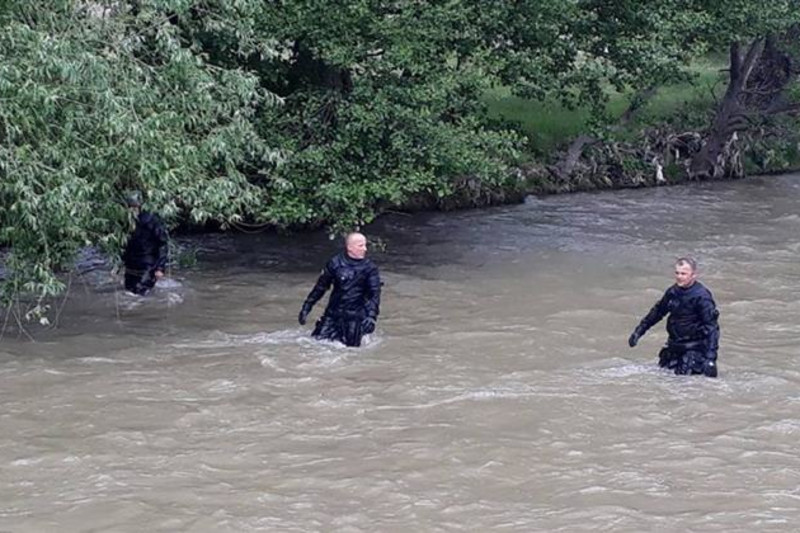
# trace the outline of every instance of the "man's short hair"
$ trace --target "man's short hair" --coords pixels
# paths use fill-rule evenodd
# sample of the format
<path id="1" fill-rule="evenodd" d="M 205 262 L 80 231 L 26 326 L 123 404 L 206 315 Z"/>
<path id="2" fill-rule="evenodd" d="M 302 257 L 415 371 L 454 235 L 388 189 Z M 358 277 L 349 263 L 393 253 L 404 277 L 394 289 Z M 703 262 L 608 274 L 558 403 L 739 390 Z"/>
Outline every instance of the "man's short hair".
<path id="1" fill-rule="evenodd" d="M 689 256 L 683 256 L 685 257 L 680 257 L 676 260 L 675 264 L 676 266 L 683 265 L 689 265 L 693 272 L 697 272 L 697 261 L 693 258 Z"/>
<path id="2" fill-rule="evenodd" d="M 141 198 L 141 191 L 130 191 L 125 197 L 125 204 L 129 207 L 140 207 L 142 203 Z"/>

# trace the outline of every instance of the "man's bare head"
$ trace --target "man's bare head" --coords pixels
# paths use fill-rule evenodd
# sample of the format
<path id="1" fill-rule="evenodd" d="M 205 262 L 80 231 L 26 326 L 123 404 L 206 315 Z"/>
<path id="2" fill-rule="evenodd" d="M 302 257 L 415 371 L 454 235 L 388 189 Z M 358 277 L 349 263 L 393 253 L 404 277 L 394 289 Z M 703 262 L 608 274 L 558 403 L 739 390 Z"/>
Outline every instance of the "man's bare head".
<path id="1" fill-rule="evenodd" d="M 675 279 L 676 283 L 679 287 L 686 288 L 692 285 L 696 281 L 698 274 L 696 260 L 690 257 L 680 257 L 675 264 Z"/>
<path id="2" fill-rule="evenodd" d="M 367 250 L 367 241 L 365 236 L 358 232 L 352 232 L 347 235 L 345 239 L 345 246 L 347 255 L 354 259 L 362 259 L 366 256 Z"/>

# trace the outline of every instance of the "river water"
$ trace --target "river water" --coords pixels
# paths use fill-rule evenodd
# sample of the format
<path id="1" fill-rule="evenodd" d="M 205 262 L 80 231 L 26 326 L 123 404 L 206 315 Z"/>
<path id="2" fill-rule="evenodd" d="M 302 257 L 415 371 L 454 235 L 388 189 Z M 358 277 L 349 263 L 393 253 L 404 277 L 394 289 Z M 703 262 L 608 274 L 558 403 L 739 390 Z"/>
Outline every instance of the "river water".
<path id="1" fill-rule="evenodd" d="M 116 531 L 444 532 L 453 531 L 796 531 L 800 512 L 800 268 L 800 175 L 678 187 L 532 198 L 523 205 L 469 212 L 387 216 L 365 231 L 385 248 L 371 251 L 385 282 L 379 329 L 360 350 L 311 341 L 295 317 L 322 264 L 340 245 L 324 236 L 218 235 L 180 239 L 182 246 L 197 248 L 197 267 L 179 270 L 149 299 L 136 298 L 119 291 L 108 270 L 92 270 L 74 281 L 55 331 L 32 331 L 35 343 L 7 331 L 0 344 L 0 531 L 29 532 Z M 656 354 L 666 335 L 659 324 L 633 349 L 627 348 L 627 335 L 672 281 L 673 259 L 688 252 L 700 259 L 702 280 L 712 289 L 721 311 L 720 379 L 674 376 L 656 367 Z"/>

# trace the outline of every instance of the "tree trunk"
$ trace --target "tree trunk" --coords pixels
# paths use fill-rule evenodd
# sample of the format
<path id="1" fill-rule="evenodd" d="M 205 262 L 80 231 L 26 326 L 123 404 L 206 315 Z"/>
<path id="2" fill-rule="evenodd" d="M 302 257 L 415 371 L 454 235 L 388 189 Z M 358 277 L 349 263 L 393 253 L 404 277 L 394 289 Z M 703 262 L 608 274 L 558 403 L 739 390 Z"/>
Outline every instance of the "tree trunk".
<path id="1" fill-rule="evenodd" d="M 741 162 L 730 157 L 739 158 L 741 153 L 735 147 L 734 133 L 744 129 L 746 124 L 745 115 L 745 107 L 746 89 L 754 68 L 761 56 L 765 46 L 765 38 L 758 38 L 751 43 L 746 54 L 742 57 L 740 42 L 735 42 L 730 45 L 730 76 L 728 86 L 724 96 L 718 107 L 704 144 L 698 153 L 693 157 L 689 169 L 690 176 L 694 178 L 717 178 L 733 175 L 738 178 Z"/>
<path id="2" fill-rule="evenodd" d="M 555 165 L 548 167 L 548 170 L 559 179 L 567 182 L 574 171 L 582 156 L 585 148 L 598 142 L 597 138 L 591 135 L 581 134 L 572 141 L 560 161 Z M 638 93 L 631 100 L 631 104 L 621 116 L 617 124 L 611 127 L 616 130 L 621 129 L 629 124 L 635 116 L 656 93 L 657 87 L 649 87 Z"/>

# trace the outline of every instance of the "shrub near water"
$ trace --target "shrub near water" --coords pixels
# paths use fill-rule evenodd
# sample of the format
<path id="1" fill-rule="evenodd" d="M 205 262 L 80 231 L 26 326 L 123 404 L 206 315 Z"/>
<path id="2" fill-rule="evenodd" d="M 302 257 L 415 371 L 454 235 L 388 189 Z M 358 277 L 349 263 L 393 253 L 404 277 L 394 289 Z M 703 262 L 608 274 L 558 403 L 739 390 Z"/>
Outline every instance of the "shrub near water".
<path id="1" fill-rule="evenodd" d="M 24 293 L 36 295 L 39 301 L 64 289 L 57 272 L 69 268 L 77 248 L 94 244 L 116 256 L 129 230 L 127 214 L 120 201 L 124 190 L 134 188 L 148 191 L 148 207 L 173 220 L 182 209 L 198 224 L 209 218 L 231 221 L 260 202 L 262 192 L 248 182 L 240 169 L 253 164 L 265 169 L 275 155 L 255 133 L 249 119 L 258 107 L 274 101 L 259 86 L 258 78 L 242 71 L 225 69 L 205 63 L 199 50 L 187 43 L 164 9 L 143 7 L 136 13 L 126 10 L 99 12 L 80 2 L 28 2 L 5 9 L 0 36 L 0 187 L 0 243 L 10 247 L 3 290 L 6 299 Z"/>
<path id="2" fill-rule="evenodd" d="M 492 87 L 509 87 L 514 95 L 539 103 L 531 130 L 533 153 L 544 159 L 564 129 L 612 140 L 593 155 L 600 166 L 587 182 L 610 186 L 604 168 L 635 171 L 631 186 L 643 185 L 641 165 L 611 130 L 627 94 L 639 95 L 687 79 L 687 67 L 698 58 L 732 44 L 760 43 L 759 37 L 791 28 L 800 15 L 793 0 L 713 2 L 667 0 L 528 2 L 461 0 L 438 2 L 354 0 L 350 2 L 237 0 L 88 2 L 81 0 L 35 0 L 0 4 L 0 245 L 11 246 L 4 292 L 7 298 L 28 292 L 41 301 L 62 289 L 56 273 L 69 268 L 76 249 L 94 244 L 115 257 L 129 229 L 128 215 L 119 203 L 123 190 L 142 189 L 148 207 L 173 224 L 178 220 L 194 226 L 213 220 L 216 226 L 326 226 L 334 232 L 360 226 L 387 209 L 413 204 L 445 207 L 483 204 L 519 196 L 522 132 L 485 114 L 485 96 Z M 575 190 L 561 169 L 550 166 L 534 176 L 549 191 L 553 173 L 558 176 L 555 190 Z M 578 111 L 572 116 L 554 111 L 553 101 Z"/>

